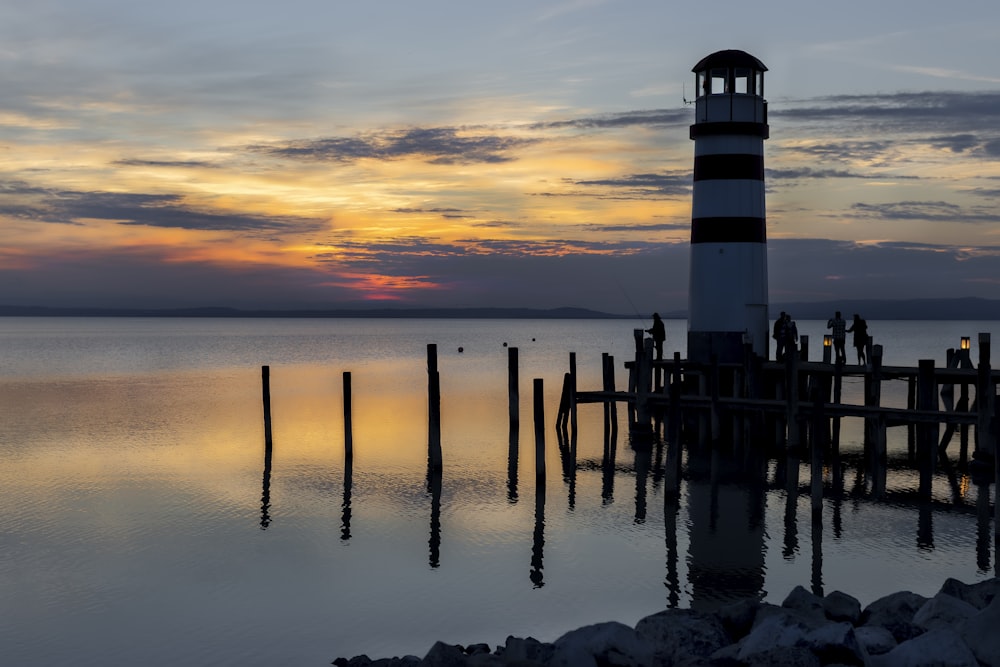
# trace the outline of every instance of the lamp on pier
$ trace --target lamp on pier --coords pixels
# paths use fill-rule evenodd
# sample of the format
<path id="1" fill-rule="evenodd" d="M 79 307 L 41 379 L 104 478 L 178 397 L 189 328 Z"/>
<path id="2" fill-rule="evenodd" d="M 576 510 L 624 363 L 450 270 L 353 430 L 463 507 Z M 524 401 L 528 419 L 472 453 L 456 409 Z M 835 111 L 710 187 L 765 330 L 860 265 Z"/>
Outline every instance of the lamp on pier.
<path id="1" fill-rule="evenodd" d="M 829 334 L 825 334 L 823 337 L 823 348 L 822 353 L 823 363 L 830 363 L 832 356 L 832 347 L 833 337 Z"/>
<path id="2" fill-rule="evenodd" d="M 828 348 L 832 347 L 833 338 L 831 334 L 826 334 L 823 338 L 823 347 Z"/>
<path id="3" fill-rule="evenodd" d="M 970 337 L 965 337 L 961 337 L 961 341 L 960 350 L 970 350 L 971 344 Z"/>

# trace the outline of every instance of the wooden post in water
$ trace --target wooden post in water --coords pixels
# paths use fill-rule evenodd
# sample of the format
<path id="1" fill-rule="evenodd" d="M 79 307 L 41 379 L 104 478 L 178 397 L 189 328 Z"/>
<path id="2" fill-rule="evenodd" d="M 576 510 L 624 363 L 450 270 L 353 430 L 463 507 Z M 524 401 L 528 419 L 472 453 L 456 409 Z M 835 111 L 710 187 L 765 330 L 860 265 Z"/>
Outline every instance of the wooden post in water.
<path id="1" fill-rule="evenodd" d="M 798 411 L 799 392 L 798 387 L 798 368 L 799 356 L 793 353 L 785 353 L 786 371 L 786 392 L 787 396 L 786 411 L 786 428 L 787 432 L 786 443 L 788 448 L 796 448 L 800 445 Z"/>
<path id="2" fill-rule="evenodd" d="M 535 458 L 536 480 L 540 479 L 543 480 L 545 476 L 545 444 L 543 379 L 536 377 L 533 381 L 533 408 L 535 439 Z"/>
<path id="3" fill-rule="evenodd" d="M 799 343 L 800 347 L 799 352 L 800 360 L 804 362 L 809 360 L 809 339 L 808 335 L 803 335 L 799 337 Z"/>
<path id="4" fill-rule="evenodd" d="M 887 453 L 886 420 L 880 411 L 875 417 L 865 420 L 870 427 L 870 435 L 874 450 L 875 474 L 876 496 L 880 497 L 884 494 L 887 469 Z M 866 405 L 880 409 L 881 397 L 883 346 L 874 344 L 869 361 L 871 365 L 869 393 L 866 397 Z"/>
<path id="5" fill-rule="evenodd" d="M 430 469 L 435 472 L 443 468 L 443 460 L 441 444 L 440 411 L 440 382 L 437 361 L 437 344 L 427 344 L 428 385 L 429 427 L 429 443 L 428 458 Z"/>
<path id="6" fill-rule="evenodd" d="M 921 496 L 928 498 L 931 494 L 931 487 L 937 440 L 937 434 L 933 424 L 926 422 L 921 422 L 917 427 L 916 449 L 919 474 L 919 492 Z M 938 402 L 935 373 L 935 362 L 932 358 L 918 361 L 917 405 L 917 409 L 923 411 L 937 410 Z"/>
<path id="7" fill-rule="evenodd" d="M 271 412 L 270 407 L 270 395 L 269 366 L 265 364 L 262 368 L 262 387 L 263 409 L 264 428 L 265 444 L 268 449 L 272 446 Z"/>
<path id="8" fill-rule="evenodd" d="M 344 420 L 345 452 L 345 456 L 349 461 L 353 456 L 353 437 L 352 414 L 352 387 L 351 372 L 343 372 L 343 398 Z"/>
<path id="9" fill-rule="evenodd" d="M 636 363 L 638 370 L 636 376 L 635 410 L 636 410 L 635 420 L 630 431 L 634 437 L 646 438 L 652 435 L 652 418 L 649 403 L 649 397 L 652 387 L 652 377 L 653 343 L 652 339 L 642 340 L 641 336 L 642 330 L 636 330 L 637 342 L 642 342 L 642 353 L 638 354 Z"/>
<path id="10" fill-rule="evenodd" d="M 519 378 L 518 347 L 508 347 L 508 370 L 509 420 L 511 432 L 516 431 L 519 427 Z"/>
<path id="11" fill-rule="evenodd" d="M 576 398 L 577 384 L 577 371 L 576 356 L 575 352 L 569 352 L 569 359 L 570 374 L 569 391 L 570 427 L 570 436 L 575 441 L 577 433 L 577 402 Z"/>
<path id="12" fill-rule="evenodd" d="M 993 405 L 995 401 L 995 386 L 991 379 L 990 351 L 991 343 L 989 333 L 979 333 L 979 358 L 976 401 L 978 409 L 977 431 L 976 435 L 977 451 L 995 456 L 995 438 L 992 433 L 991 424 L 993 416 Z"/>
<path id="13" fill-rule="evenodd" d="M 602 356 L 603 384 L 603 390 L 610 393 L 615 392 L 615 380 L 614 357 L 604 352 Z M 617 433 L 617 402 L 613 400 L 604 402 L 605 422 L 605 431 L 606 437 L 612 433 Z"/>

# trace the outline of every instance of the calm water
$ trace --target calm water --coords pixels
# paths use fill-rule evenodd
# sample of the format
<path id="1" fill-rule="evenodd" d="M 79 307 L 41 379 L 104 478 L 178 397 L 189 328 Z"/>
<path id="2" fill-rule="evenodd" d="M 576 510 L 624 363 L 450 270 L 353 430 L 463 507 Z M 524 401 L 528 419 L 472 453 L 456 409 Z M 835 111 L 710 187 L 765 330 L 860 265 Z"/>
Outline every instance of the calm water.
<path id="1" fill-rule="evenodd" d="M 434 641 L 502 643 L 507 634 L 553 640 L 569 629 L 609 619 L 631 624 L 670 605 L 707 607 L 746 594 L 778 602 L 798 583 L 823 594 L 838 589 L 867 602 L 903 588 L 931 596 L 949 575 L 970 582 L 994 575 L 989 491 L 972 484 L 962 470 L 937 473 L 932 504 L 914 501 L 918 477 L 907 469 L 905 429 L 890 429 L 889 499 L 874 502 L 861 456 L 862 424 L 844 419 L 841 437 L 842 465 L 825 470 L 822 522 L 812 520 L 808 462 L 766 460 L 763 486 L 690 457 L 678 507 L 664 503 L 660 452 L 636 452 L 629 444 L 623 410 L 613 469 L 605 465 L 601 406 L 581 406 L 576 469 L 565 468 L 554 428 L 559 389 L 570 351 L 576 353 L 581 389 L 598 389 L 603 351 L 614 355 L 621 389 L 637 321 L 0 319 L 0 547 L 0 653 L 9 665 L 185 664 L 325 665 L 338 656 L 424 654 Z M 1000 330 L 997 322 L 869 322 L 888 364 L 913 365 L 923 357 L 943 361 L 962 336 L 976 335 Z M 429 489 L 427 475 L 426 344 L 437 343 L 441 376 L 444 467 L 439 493 Z M 548 467 L 543 494 L 536 489 L 530 390 L 533 378 L 544 379 Z M 506 343 L 520 349 L 521 415 L 519 456 L 511 460 L 507 405 Z M 355 460 L 344 469 L 342 372 L 352 371 Z M 270 365 L 274 453 L 265 469 L 260 374 Z M 817 356 L 825 322 L 798 322 Z M 684 322 L 667 321 L 669 352 L 684 340 Z M 905 399 L 905 390 L 885 388 L 885 403 Z M 848 382 L 846 400 L 861 387 Z"/>

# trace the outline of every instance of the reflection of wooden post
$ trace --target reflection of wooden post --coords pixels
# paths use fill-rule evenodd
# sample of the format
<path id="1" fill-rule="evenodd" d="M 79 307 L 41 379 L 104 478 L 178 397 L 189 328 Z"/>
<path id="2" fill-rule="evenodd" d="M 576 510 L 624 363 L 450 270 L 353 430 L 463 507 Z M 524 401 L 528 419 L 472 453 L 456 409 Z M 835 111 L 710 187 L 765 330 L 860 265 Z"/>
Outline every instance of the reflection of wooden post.
<path id="1" fill-rule="evenodd" d="M 345 437 L 345 456 L 350 460 L 353 454 L 352 399 L 351 376 L 351 372 L 343 372 L 343 379 L 344 425 Z"/>
<path id="2" fill-rule="evenodd" d="M 271 447 L 272 441 L 270 398 L 269 366 L 265 365 L 262 368 L 262 386 L 263 408 L 264 427 L 265 443 L 267 447 Z"/>
<path id="3" fill-rule="evenodd" d="M 429 449 L 428 456 L 429 464 L 432 470 L 440 470 L 443 466 L 443 459 L 441 445 L 440 412 L 440 382 L 437 361 L 437 344 L 427 344 L 428 379 L 429 431 Z"/>
<path id="4" fill-rule="evenodd" d="M 540 377 L 533 380 L 533 400 L 534 416 L 535 438 L 535 457 L 536 479 L 542 479 L 545 475 L 545 443 L 544 420 L 544 404 L 543 381 Z"/>

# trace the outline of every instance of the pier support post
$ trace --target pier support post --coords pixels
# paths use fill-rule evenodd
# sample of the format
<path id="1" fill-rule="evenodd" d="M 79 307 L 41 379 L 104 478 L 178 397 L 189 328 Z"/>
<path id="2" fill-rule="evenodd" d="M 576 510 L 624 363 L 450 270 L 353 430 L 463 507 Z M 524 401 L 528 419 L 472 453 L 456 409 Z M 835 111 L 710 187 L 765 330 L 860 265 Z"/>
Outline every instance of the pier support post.
<path id="1" fill-rule="evenodd" d="M 270 407 L 270 395 L 269 366 L 265 364 L 262 368 L 262 389 L 263 409 L 264 429 L 265 445 L 269 450 L 272 445 L 271 412 Z"/>
<path id="2" fill-rule="evenodd" d="M 995 386 L 991 379 L 990 350 L 991 344 L 990 333 L 979 333 L 979 361 L 977 379 L 977 391 L 976 400 L 978 411 L 977 431 L 976 435 L 977 451 L 990 454 L 995 457 L 995 436 L 992 431 L 992 422 L 995 398 Z"/>
<path id="3" fill-rule="evenodd" d="M 785 353 L 786 372 L 785 385 L 787 398 L 786 407 L 786 426 L 787 434 L 786 439 L 787 447 L 793 449 L 798 447 L 800 443 L 799 413 L 798 403 L 799 399 L 798 376 L 799 356 L 793 353 Z"/>
<path id="4" fill-rule="evenodd" d="M 533 408 L 535 439 L 535 462 L 536 480 L 543 480 L 541 484 L 544 484 L 545 471 L 545 442 L 544 419 L 544 404 L 543 379 L 539 378 L 533 379 Z"/>
<path id="5" fill-rule="evenodd" d="M 937 423 L 922 422 L 917 425 L 916 447 L 918 468 L 920 477 L 919 488 L 920 496 L 930 497 L 937 441 Z M 935 362 L 932 358 L 918 361 L 917 405 L 917 409 L 921 411 L 936 411 L 938 407 L 938 401 L 935 371 Z"/>
<path id="6" fill-rule="evenodd" d="M 353 456 L 353 436 L 352 413 L 352 385 L 351 372 L 343 372 L 343 398 L 344 420 L 345 456 L 349 462 Z"/>
<path id="7" fill-rule="evenodd" d="M 510 429 L 512 433 L 519 428 L 519 372 L 518 347 L 508 347 L 508 405 Z"/>
<path id="8" fill-rule="evenodd" d="M 441 445 L 440 412 L 440 382 L 437 361 L 437 344 L 427 344 L 428 393 L 428 431 L 428 459 L 431 470 L 441 470 L 443 466 L 443 459 Z"/>

